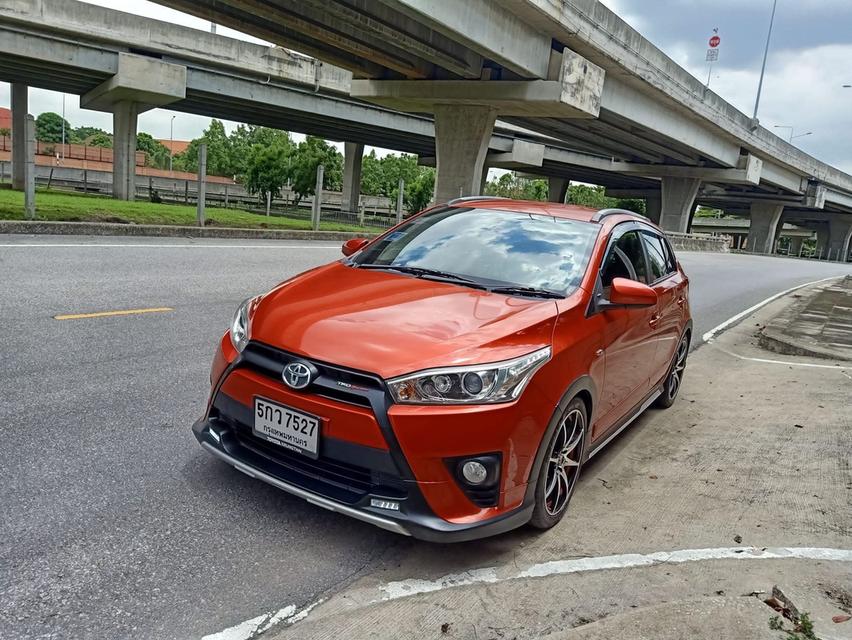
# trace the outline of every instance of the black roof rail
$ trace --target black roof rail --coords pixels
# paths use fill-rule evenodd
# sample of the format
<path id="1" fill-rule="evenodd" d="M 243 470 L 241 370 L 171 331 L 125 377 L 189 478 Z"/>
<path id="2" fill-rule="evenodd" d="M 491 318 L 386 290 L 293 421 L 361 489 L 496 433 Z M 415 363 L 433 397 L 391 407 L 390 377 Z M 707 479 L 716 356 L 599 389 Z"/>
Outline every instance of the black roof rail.
<path id="1" fill-rule="evenodd" d="M 487 200 L 509 200 L 509 198 L 502 197 L 496 196 L 485 196 L 483 195 L 475 196 L 471 196 L 461 197 L 450 200 L 445 204 L 452 205 L 468 201 Z"/>
<path id="2" fill-rule="evenodd" d="M 650 218 L 632 211 L 615 208 L 601 209 L 593 215 L 591 219 L 592 222 L 599 222 L 606 217 L 613 215 L 627 215 L 639 218 L 646 221 L 650 221 Z"/>

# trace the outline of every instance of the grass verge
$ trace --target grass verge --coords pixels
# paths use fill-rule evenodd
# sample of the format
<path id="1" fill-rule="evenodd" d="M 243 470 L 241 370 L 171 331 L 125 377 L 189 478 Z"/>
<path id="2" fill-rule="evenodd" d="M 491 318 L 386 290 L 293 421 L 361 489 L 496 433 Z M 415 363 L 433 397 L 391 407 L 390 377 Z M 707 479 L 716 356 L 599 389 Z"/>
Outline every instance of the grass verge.
<path id="1" fill-rule="evenodd" d="M 196 226 L 196 207 L 192 206 L 134 201 L 122 201 L 102 196 L 68 193 L 45 190 L 38 190 L 36 196 L 36 219 L 49 221 L 100 222 L 134 224 Z M 306 220 L 260 215 L 237 210 L 208 207 L 206 211 L 207 226 L 257 229 L 310 230 L 310 222 Z M 24 200 L 22 192 L 0 189 L 0 220 L 24 220 Z M 380 229 L 335 222 L 322 221 L 319 230 L 379 233 Z"/>

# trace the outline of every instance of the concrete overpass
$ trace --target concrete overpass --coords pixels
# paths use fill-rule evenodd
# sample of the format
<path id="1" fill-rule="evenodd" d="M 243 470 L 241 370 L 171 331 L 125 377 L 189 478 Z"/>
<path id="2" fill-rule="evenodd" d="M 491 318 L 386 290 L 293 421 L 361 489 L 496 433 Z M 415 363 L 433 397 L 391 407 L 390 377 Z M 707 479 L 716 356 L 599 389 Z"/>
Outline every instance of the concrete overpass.
<path id="1" fill-rule="evenodd" d="M 696 202 L 747 209 L 752 219 L 752 245 L 769 252 L 780 219 L 828 222 L 830 247 L 836 255 L 848 255 L 852 226 L 852 177 L 802 152 L 747 117 L 704 86 L 597 0 L 467 0 L 461 3 L 420 0 L 159 0 L 158 2 L 304 52 L 350 70 L 355 75 L 349 95 L 401 111 L 435 114 L 438 199 L 477 192 L 488 154 L 488 143 L 496 118 L 557 138 L 572 151 L 599 155 L 596 168 L 607 173 L 654 179 L 656 189 L 634 192 L 648 197 L 653 218 L 659 210 L 663 228 L 686 232 Z M 546 167 L 542 160 L 541 168 L 556 175 L 569 174 L 568 164 Z"/>
<path id="2" fill-rule="evenodd" d="M 81 95 L 81 106 L 113 112 L 117 155 L 127 158 L 114 171 L 116 191 L 125 198 L 133 194 L 131 153 L 137 114 L 153 106 L 283 129 L 346 142 L 346 159 L 344 208 L 356 209 L 361 157 L 365 143 L 415 154 L 427 161 L 435 156 L 435 126 L 431 116 L 403 112 L 350 98 L 351 72 L 277 47 L 268 47 L 71 0 L 25 0 L 21 2 L 0 1 L 0 79 L 12 83 L 13 116 L 22 128 L 27 108 L 27 85 Z M 489 136 L 487 161 L 491 167 L 526 168 L 546 176 L 550 175 L 554 198 L 564 198 L 568 177 L 623 189 L 654 188 L 654 181 L 635 175 L 620 175 L 599 169 L 600 156 L 571 152 L 562 142 L 501 122 Z"/>

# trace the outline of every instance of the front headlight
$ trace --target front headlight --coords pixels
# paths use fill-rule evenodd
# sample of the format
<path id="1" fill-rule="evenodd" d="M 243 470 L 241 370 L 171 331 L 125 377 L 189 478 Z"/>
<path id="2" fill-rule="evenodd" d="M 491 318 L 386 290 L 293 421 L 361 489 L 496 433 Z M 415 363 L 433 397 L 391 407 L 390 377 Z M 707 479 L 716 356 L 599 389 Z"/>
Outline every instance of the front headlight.
<path id="1" fill-rule="evenodd" d="M 254 307 L 259 300 L 259 296 L 247 299 L 241 303 L 236 311 L 231 324 L 230 333 L 231 340 L 234 347 L 238 353 L 242 352 L 248 343 L 249 339 L 250 318 L 254 311 Z"/>
<path id="2" fill-rule="evenodd" d="M 476 404 L 508 402 L 517 398 L 536 371 L 551 358 L 551 347 L 545 347 L 524 356 L 510 360 L 488 364 L 425 370 L 386 381 L 396 403 L 409 404 Z"/>

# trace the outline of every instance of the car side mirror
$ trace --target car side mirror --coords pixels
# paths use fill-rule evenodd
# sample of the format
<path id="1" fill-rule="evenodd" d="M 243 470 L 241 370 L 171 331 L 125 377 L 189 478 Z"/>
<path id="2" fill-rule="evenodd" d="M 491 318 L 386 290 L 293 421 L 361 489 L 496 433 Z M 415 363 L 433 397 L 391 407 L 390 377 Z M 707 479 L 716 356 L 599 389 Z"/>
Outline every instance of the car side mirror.
<path id="1" fill-rule="evenodd" d="M 365 238 L 351 238 L 343 243 L 342 248 L 342 252 L 344 256 L 349 256 L 355 253 L 368 244 L 369 240 Z"/>
<path id="2" fill-rule="evenodd" d="M 656 304 L 658 299 L 656 291 L 645 284 L 625 278 L 615 277 L 612 282 L 609 299 L 610 305 L 623 306 L 651 306 Z"/>

